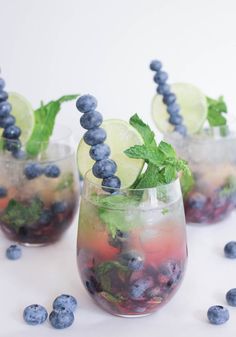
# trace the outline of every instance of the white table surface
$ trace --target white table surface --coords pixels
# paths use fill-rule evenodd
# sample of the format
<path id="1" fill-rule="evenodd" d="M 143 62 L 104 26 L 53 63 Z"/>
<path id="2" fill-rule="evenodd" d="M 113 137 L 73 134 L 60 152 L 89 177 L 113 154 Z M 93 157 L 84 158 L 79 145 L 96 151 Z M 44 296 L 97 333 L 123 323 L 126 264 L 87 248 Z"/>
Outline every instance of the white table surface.
<path id="1" fill-rule="evenodd" d="M 163 308 L 159 312 L 143 318 L 121 318 L 110 315 L 100 309 L 93 303 L 80 282 L 76 262 L 76 221 L 59 243 L 50 246 L 38 248 L 23 248 L 23 255 L 21 259 L 16 261 L 10 261 L 5 258 L 5 250 L 11 243 L 0 234 L 1 245 L 0 254 L 0 337 L 46 337 L 63 336 L 72 337 L 76 336 L 91 337 L 124 337 L 128 336 L 169 337 L 209 337 L 214 336 L 235 337 L 236 329 L 236 308 L 228 307 L 230 312 L 230 320 L 222 326 L 213 326 L 207 322 L 206 313 L 209 306 L 216 304 L 226 305 L 225 294 L 230 288 L 236 287 L 236 260 L 231 260 L 224 257 L 223 250 L 225 243 L 231 240 L 236 240 L 236 212 L 221 224 L 198 227 L 187 226 L 189 254 L 189 260 L 185 277 L 181 287 L 173 299 Z M 67 329 L 59 331 L 52 328 L 48 322 L 36 327 L 29 326 L 22 320 L 22 313 L 25 306 L 34 303 L 42 304 L 50 311 L 52 300 L 61 293 L 68 293 L 73 295 L 78 299 L 79 307 L 75 315 L 75 323 Z"/>

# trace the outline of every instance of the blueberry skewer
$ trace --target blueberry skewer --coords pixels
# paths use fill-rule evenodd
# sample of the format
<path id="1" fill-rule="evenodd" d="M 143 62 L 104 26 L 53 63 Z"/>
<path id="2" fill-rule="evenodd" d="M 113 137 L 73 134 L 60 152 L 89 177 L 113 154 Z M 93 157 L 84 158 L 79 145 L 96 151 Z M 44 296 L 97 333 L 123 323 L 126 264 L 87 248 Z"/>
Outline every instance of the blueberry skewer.
<path id="1" fill-rule="evenodd" d="M 111 189 L 119 189 L 121 185 L 120 179 L 115 175 L 117 169 L 117 165 L 113 160 L 109 158 L 111 151 L 109 146 L 104 143 L 106 139 L 107 135 L 105 130 L 100 127 L 102 123 L 103 119 L 102 115 L 96 109 L 97 105 L 97 101 L 95 97 L 91 95 L 83 95 L 76 101 L 76 106 L 79 111 L 83 113 L 80 119 L 80 123 L 83 128 L 87 130 L 84 135 L 83 140 L 84 138 L 85 143 L 91 146 L 89 154 L 90 156 L 95 162 L 92 168 L 93 175 L 98 178 L 102 179 L 102 186 L 108 187 L 107 191 L 111 193 L 115 191 Z"/>
<path id="2" fill-rule="evenodd" d="M 183 119 L 181 115 L 180 114 L 180 106 L 177 104 L 176 99 L 177 99 L 175 94 L 171 91 L 170 87 L 167 83 L 168 78 L 168 74 L 164 71 L 162 69 L 162 63 L 158 60 L 153 60 L 150 64 L 150 68 L 151 70 L 156 72 L 154 76 L 154 82 L 158 85 L 156 90 L 158 94 L 162 95 L 163 97 L 163 102 L 167 107 L 167 111 L 170 117 L 169 118 L 168 122 L 174 126 L 174 131 L 178 132 L 184 136 L 186 136 L 187 132 L 186 128 L 183 124 Z"/>

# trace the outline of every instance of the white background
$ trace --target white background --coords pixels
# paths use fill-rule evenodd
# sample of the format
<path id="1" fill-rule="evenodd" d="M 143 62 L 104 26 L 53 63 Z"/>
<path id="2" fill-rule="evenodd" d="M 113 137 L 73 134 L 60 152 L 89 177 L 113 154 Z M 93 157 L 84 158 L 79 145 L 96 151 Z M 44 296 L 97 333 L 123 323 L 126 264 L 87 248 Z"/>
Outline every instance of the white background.
<path id="1" fill-rule="evenodd" d="M 99 109 L 106 118 L 126 118 L 136 112 L 150 122 L 150 104 L 155 88 L 148 66 L 151 59 L 158 58 L 162 60 L 172 82 L 181 81 L 190 82 L 200 87 L 208 96 L 216 97 L 223 93 L 229 106 L 229 118 L 232 124 L 236 119 L 236 90 L 235 86 L 236 70 L 236 2 L 231 0 L 39 0 L 0 0 L 0 66 L 9 91 L 16 91 L 25 95 L 36 108 L 41 100 L 47 101 L 68 93 L 92 93 L 99 99 Z M 206 309 L 213 304 L 225 304 L 224 295 L 229 288 L 236 287 L 236 273 L 235 262 L 223 258 L 222 248 L 226 242 L 236 238 L 235 224 L 236 218 L 231 217 L 228 221 L 220 225 L 198 228 L 189 226 L 188 233 L 190 259 L 184 284 L 170 304 L 157 314 L 146 318 L 130 320 L 112 317 L 96 308 L 91 302 L 80 284 L 75 262 L 75 244 L 76 222 L 61 242 L 52 247 L 24 250 L 24 256 L 20 261 L 12 262 L 5 259 L 4 254 L 9 242 L 0 236 L 0 337 L 59 336 L 105 337 L 110 335 L 128 337 L 131 333 L 135 336 L 190 337 L 221 336 L 228 337 L 235 336 L 236 326 L 236 309 L 230 308 L 231 319 L 226 325 L 218 327 L 211 326 L 206 320 Z M 40 327 L 27 327 L 22 320 L 21 313 L 26 305 L 35 302 L 41 303 L 49 308 L 54 297 L 63 292 L 73 293 L 80 300 L 80 308 L 76 315 L 76 323 L 66 331 L 55 331 L 47 324 Z M 72 102 L 64 106 L 58 120 L 71 127 L 78 136 L 83 133 L 79 125 L 79 115 Z"/>

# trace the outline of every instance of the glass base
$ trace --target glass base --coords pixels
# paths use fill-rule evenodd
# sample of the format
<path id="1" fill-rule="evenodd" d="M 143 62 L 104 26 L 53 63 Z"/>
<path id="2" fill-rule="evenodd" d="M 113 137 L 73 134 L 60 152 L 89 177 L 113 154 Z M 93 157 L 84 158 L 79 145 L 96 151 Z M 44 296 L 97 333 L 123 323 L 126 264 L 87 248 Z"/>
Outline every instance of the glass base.
<path id="1" fill-rule="evenodd" d="M 115 316 L 125 318 L 139 318 L 148 316 L 153 314 L 153 312 L 151 313 L 142 314 L 138 315 L 140 314 L 134 315 L 129 315 L 115 314 Z"/>

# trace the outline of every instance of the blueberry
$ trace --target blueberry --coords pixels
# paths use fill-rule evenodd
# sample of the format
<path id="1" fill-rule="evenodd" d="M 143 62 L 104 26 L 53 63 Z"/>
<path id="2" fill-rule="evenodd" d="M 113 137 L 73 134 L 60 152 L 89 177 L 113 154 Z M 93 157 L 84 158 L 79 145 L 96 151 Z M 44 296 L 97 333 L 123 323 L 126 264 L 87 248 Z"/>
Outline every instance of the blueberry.
<path id="1" fill-rule="evenodd" d="M 113 160 L 109 159 L 102 159 L 104 160 L 100 160 L 95 163 L 92 168 L 92 171 L 95 177 L 100 178 L 107 178 L 114 175 L 117 169 L 117 165 L 116 164 Z"/>
<path id="2" fill-rule="evenodd" d="M 195 192 L 190 195 L 188 199 L 188 206 L 193 209 L 197 209 L 202 210 L 205 206 L 207 201 L 207 197 L 204 195 L 198 192 Z"/>
<path id="3" fill-rule="evenodd" d="M 233 288 L 229 290 L 226 294 L 226 300 L 229 305 L 232 306 L 236 307 L 236 288 Z"/>
<path id="4" fill-rule="evenodd" d="M 101 292 L 102 290 L 100 283 L 98 282 L 96 278 L 93 275 L 91 276 L 86 280 L 85 285 L 90 294 L 93 295 L 98 292 Z"/>
<path id="5" fill-rule="evenodd" d="M 95 145 L 102 143 L 105 141 L 107 134 L 106 136 L 106 131 L 102 128 L 95 128 L 87 131 L 84 135 L 84 140 L 87 144 L 92 146 Z"/>
<path id="6" fill-rule="evenodd" d="M 1 77 L 0 79 L 0 90 L 2 90 L 5 86 L 5 82 Z"/>
<path id="7" fill-rule="evenodd" d="M 89 153 L 91 158 L 96 161 L 108 158 L 111 152 L 110 148 L 107 144 L 101 143 L 102 144 L 98 144 L 91 147 Z"/>
<path id="8" fill-rule="evenodd" d="M 229 314 L 228 309 L 223 307 L 223 306 L 218 305 L 214 305 L 209 308 L 207 314 L 208 320 L 209 320 L 211 324 L 218 325 L 225 323 L 229 318 Z"/>
<path id="9" fill-rule="evenodd" d="M 176 125 L 174 129 L 174 131 L 179 133 L 180 134 L 185 137 L 187 134 L 187 130 L 185 126 L 181 124 L 182 125 Z"/>
<path id="10" fill-rule="evenodd" d="M 10 115 L 6 117 L 0 119 L 0 127 L 2 128 L 6 128 L 12 125 L 14 125 L 16 120 L 14 116 Z"/>
<path id="11" fill-rule="evenodd" d="M 21 133 L 20 127 L 19 129 L 18 127 L 14 125 L 11 125 L 5 129 L 4 130 L 4 131 L 2 136 L 7 139 L 18 139 L 20 137 Z"/>
<path id="12" fill-rule="evenodd" d="M 79 111 L 83 113 L 87 113 L 88 112 L 96 109 L 97 105 L 97 101 L 95 97 L 91 95 L 87 94 L 89 95 L 84 95 L 78 98 L 76 102 L 76 106 Z"/>
<path id="13" fill-rule="evenodd" d="M 151 61 L 150 65 L 150 69 L 154 71 L 159 71 L 162 67 L 162 63 L 158 60 L 154 60 L 152 61 Z"/>
<path id="14" fill-rule="evenodd" d="M 56 202 L 52 204 L 52 209 L 53 213 L 57 214 L 64 213 L 66 211 L 67 207 L 67 206 L 66 202 L 62 201 L 58 201 L 60 202 Z"/>
<path id="15" fill-rule="evenodd" d="M 97 111 L 91 111 L 81 116 L 80 121 L 81 126 L 85 129 L 92 129 L 98 127 L 102 124 L 103 118 L 101 114 Z"/>
<path id="16" fill-rule="evenodd" d="M 22 254 L 21 248 L 17 245 L 11 245 L 7 248 L 6 253 L 6 257 L 11 260 L 16 260 L 20 258 Z"/>
<path id="17" fill-rule="evenodd" d="M 7 195 L 7 189 L 5 187 L 1 186 L 0 187 L 0 198 L 5 198 Z"/>
<path id="18" fill-rule="evenodd" d="M 8 98 L 8 93 L 4 91 L 0 91 L 0 102 L 6 101 Z"/>
<path id="19" fill-rule="evenodd" d="M 108 192 L 111 193 L 113 193 L 117 190 L 115 189 L 119 189 L 121 185 L 121 181 L 120 181 L 119 177 L 115 176 L 111 176 L 107 178 L 104 178 L 102 182 L 102 186 L 106 186 L 102 188 L 104 189 L 103 190 Z M 105 188 L 106 187 L 108 188 Z"/>
<path id="20" fill-rule="evenodd" d="M 23 316 L 23 317 L 27 324 L 32 325 L 38 325 L 43 323 L 47 319 L 48 315 L 47 311 L 46 310 L 43 306 L 37 304 L 33 304 L 28 306 L 24 309 Z"/>
<path id="21" fill-rule="evenodd" d="M 49 316 L 49 320 L 52 326 L 57 329 L 63 329 L 68 327 L 72 325 L 74 321 L 74 316 L 73 312 L 65 308 L 60 308 L 62 309 L 57 309 L 52 311 Z"/>
<path id="22" fill-rule="evenodd" d="M 168 74 L 164 71 L 158 71 L 154 76 L 154 82 L 155 82 L 160 85 L 160 84 L 164 84 L 167 80 L 168 78 Z"/>
<path id="23" fill-rule="evenodd" d="M 169 105 L 168 104 L 167 110 L 170 115 L 174 115 L 179 113 L 180 112 L 180 108 L 178 104 L 177 103 L 173 103 Z"/>
<path id="24" fill-rule="evenodd" d="M 164 263 L 159 267 L 157 275 L 157 279 L 158 283 L 161 287 L 168 288 L 168 289 L 175 285 L 180 279 L 181 275 L 181 269 L 178 263 L 174 261 L 171 260 Z"/>
<path id="25" fill-rule="evenodd" d="M 111 246 L 118 248 L 122 248 L 127 241 L 128 241 L 129 235 L 127 232 L 119 231 L 121 230 L 116 230 L 116 232 L 115 237 L 109 237 L 109 241 L 108 241 Z"/>
<path id="26" fill-rule="evenodd" d="M 53 178 L 57 178 L 60 174 L 60 168 L 56 165 L 47 165 L 44 169 L 44 175 L 47 177 Z"/>
<path id="27" fill-rule="evenodd" d="M 225 246 L 224 249 L 225 256 L 229 258 L 234 259 L 236 258 L 236 241 L 232 241 L 228 242 Z"/>
<path id="28" fill-rule="evenodd" d="M 169 106 L 175 102 L 176 100 L 176 95 L 172 93 L 168 93 L 170 94 L 164 95 L 163 99 L 163 103 Z"/>
<path id="29" fill-rule="evenodd" d="M 129 288 L 129 293 L 131 298 L 134 299 L 139 299 L 143 297 L 145 292 L 147 289 L 152 287 L 154 283 L 152 277 L 148 276 L 147 277 L 141 278 L 135 281 L 132 284 Z"/>
<path id="30" fill-rule="evenodd" d="M 53 217 L 53 216 L 52 212 L 48 209 L 44 209 L 42 212 L 42 214 L 40 216 L 39 220 L 38 220 L 40 225 L 46 225 L 50 223 Z"/>
<path id="31" fill-rule="evenodd" d="M 18 149 L 12 151 L 12 156 L 17 159 L 20 160 L 25 160 L 27 157 L 27 153 L 23 150 L 19 148 L 16 148 Z"/>
<path id="32" fill-rule="evenodd" d="M 183 119 L 182 116 L 178 115 L 171 115 L 169 119 L 169 123 L 173 125 L 179 125 L 181 124 Z"/>
<path id="33" fill-rule="evenodd" d="M 158 94 L 159 93 L 161 95 L 166 95 L 170 93 L 170 86 L 168 84 L 164 83 L 165 84 L 159 84 L 156 90 Z"/>
<path id="34" fill-rule="evenodd" d="M 43 174 L 43 169 L 40 164 L 35 163 L 31 163 L 31 164 L 26 165 L 24 169 L 24 173 L 27 179 L 31 180 L 38 177 Z"/>
<path id="35" fill-rule="evenodd" d="M 12 108 L 10 104 L 11 103 L 9 103 L 5 101 L 6 102 L 1 102 L 0 105 L 0 118 L 2 118 L 7 117 L 10 113 Z"/>
<path id="36" fill-rule="evenodd" d="M 21 148 L 21 144 L 20 140 L 16 139 L 15 140 L 11 139 L 6 139 L 4 143 L 5 149 L 13 153 L 14 152 L 16 152 Z"/>
<path id="37" fill-rule="evenodd" d="M 144 266 L 144 260 L 143 256 L 139 253 L 135 251 L 131 250 L 132 251 L 128 251 L 121 254 L 119 258 L 120 263 L 128 267 L 129 270 L 135 271 L 142 270 Z"/>
<path id="38" fill-rule="evenodd" d="M 76 309 L 77 305 L 77 301 L 73 296 L 65 294 L 62 294 L 55 299 L 53 303 L 53 309 L 60 309 L 64 308 L 69 310 L 73 312 Z"/>

